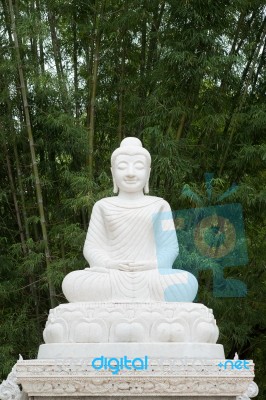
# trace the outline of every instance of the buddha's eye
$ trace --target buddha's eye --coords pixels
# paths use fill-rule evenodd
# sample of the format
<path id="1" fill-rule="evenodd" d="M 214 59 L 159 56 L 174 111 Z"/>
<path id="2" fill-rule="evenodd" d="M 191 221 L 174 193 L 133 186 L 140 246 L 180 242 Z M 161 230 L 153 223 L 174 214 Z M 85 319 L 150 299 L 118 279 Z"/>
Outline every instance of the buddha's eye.
<path id="1" fill-rule="evenodd" d="M 140 162 L 137 162 L 134 164 L 135 168 L 140 170 L 143 169 L 145 168 L 143 167 L 145 167 L 143 163 L 139 161 Z"/>
<path id="2" fill-rule="evenodd" d="M 127 168 L 127 163 L 125 162 L 122 162 L 118 163 L 117 167 L 118 169 L 123 170 Z"/>

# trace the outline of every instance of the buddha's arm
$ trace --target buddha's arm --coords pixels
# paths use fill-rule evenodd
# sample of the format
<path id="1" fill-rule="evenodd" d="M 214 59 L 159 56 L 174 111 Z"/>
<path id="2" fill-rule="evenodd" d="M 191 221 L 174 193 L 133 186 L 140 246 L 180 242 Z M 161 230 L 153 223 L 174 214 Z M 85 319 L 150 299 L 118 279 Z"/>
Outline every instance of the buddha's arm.
<path id="1" fill-rule="evenodd" d="M 107 234 L 104 221 L 102 214 L 101 208 L 97 202 L 94 206 L 92 212 L 89 226 L 83 250 L 83 254 L 85 258 L 88 262 L 91 268 L 97 268 L 99 272 L 106 272 L 102 269 L 115 269 L 128 270 L 129 264 L 133 260 L 124 260 L 120 259 L 116 260 L 112 259 L 109 253 L 109 248 L 107 242 Z"/>
<path id="2" fill-rule="evenodd" d="M 169 204 L 165 201 L 162 208 L 160 213 L 154 218 L 154 225 L 153 223 L 156 249 L 157 266 L 159 270 L 164 269 L 171 269 L 176 258 L 179 252 L 179 248 L 171 209 Z"/>
<path id="3" fill-rule="evenodd" d="M 108 247 L 106 241 L 106 236 L 105 227 L 100 207 L 98 203 L 96 203 L 93 208 L 92 212 L 89 226 L 83 250 L 83 254 L 85 258 L 88 262 L 91 268 L 96 267 L 102 267 L 106 268 L 110 259 L 108 256 Z"/>

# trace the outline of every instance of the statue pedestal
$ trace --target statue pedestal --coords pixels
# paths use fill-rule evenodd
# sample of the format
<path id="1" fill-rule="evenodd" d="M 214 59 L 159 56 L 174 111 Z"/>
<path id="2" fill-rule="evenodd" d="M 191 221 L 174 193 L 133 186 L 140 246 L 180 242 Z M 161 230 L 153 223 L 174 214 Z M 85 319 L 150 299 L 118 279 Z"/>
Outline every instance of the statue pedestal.
<path id="1" fill-rule="evenodd" d="M 71 343 L 75 344 L 82 343 L 92 344 L 101 343 L 168 343 L 201 343 L 216 344 L 219 333 L 212 311 L 202 304 L 185 302 L 119 302 L 115 303 L 109 302 L 77 302 L 75 303 L 62 304 L 50 311 L 43 335 L 46 344 L 53 344 L 57 343 L 67 344 Z M 220 354 L 211 356 L 207 354 L 205 358 L 221 358 Z M 48 358 L 42 356 L 38 358 Z"/>
<path id="2" fill-rule="evenodd" d="M 201 304 L 187 303 L 109 303 L 92 302 L 63 304 L 50 311 L 44 334 L 45 344 L 40 346 L 37 360 L 19 360 L 14 368 L 16 380 L 8 379 L 1 392 L 10 391 L 9 397 L 1 397 L 0 387 L 0 400 L 22 400 L 14 395 L 18 390 L 17 383 L 21 384 L 25 393 L 33 400 L 108 400 L 112 397 L 128 400 L 141 397 L 145 400 L 152 400 L 156 397 L 162 400 L 170 400 L 174 396 L 176 400 L 247 400 L 257 395 L 258 391 L 257 385 L 253 382 L 254 374 L 254 365 L 252 361 L 226 361 L 222 344 L 217 344 L 218 330 L 212 311 Z M 148 360 L 143 369 L 141 364 L 124 364 L 125 355 L 129 359 Z M 117 362 L 121 364 L 117 370 L 115 366 Z"/>
<path id="3" fill-rule="evenodd" d="M 148 356 L 150 358 L 165 358 L 186 359 L 190 358 L 209 359 L 224 359 L 223 345 L 216 344 L 219 332 L 212 311 L 202 304 L 179 302 L 130 303 L 126 302 L 120 303 L 96 302 L 62 304 L 50 311 L 44 332 L 45 343 L 39 347 L 38 359 L 60 359 L 83 358 L 86 353 L 87 359 L 102 356 L 109 357 L 122 357 L 126 355 L 131 358 Z"/>
<path id="4" fill-rule="evenodd" d="M 254 372 L 254 364 L 249 360 L 249 369 L 231 369 L 231 365 L 226 368 L 217 365 L 222 361 L 215 359 L 177 359 L 167 358 L 161 359 L 149 358 L 147 370 L 128 370 L 124 368 L 115 375 L 108 369 L 95 370 L 92 366 L 92 359 L 82 357 L 84 359 L 60 360 L 18 360 L 16 367 L 17 380 L 31 399 L 40 400 L 49 399 L 75 399 L 106 400 L 114 397 L 123 399 L 141 397 L 150 400 L 158 397 L 165 400 L 173 397 L 177 400 L 187 400 L 192 399 L 203 400 L 241 400 L 248 399 L 257 395 L 257 385 L 253 382 Z"/>
<path id="5" fill-rule="evenodd" d="M 217 400 L 246 400 L 256 395 L 257 385 L 253 382 L 254 366 L 251 361 L 248 369 L 232 369 L 232 365 L 224 367 L 225 359 L 223 346 L 216 343 L 218 336 L 218 330 L 212 311 L 202 304 L 165 302 L 145 303 L 76 302 L 78 303 L 63 304 L 50 311 L 44 334 L 45 344 L 40 346 L 37 360 L 18 361 L 17 366 L 18 381 L 31 398 L 36 400 L 55 399 L 109 400 L 113 397 L 126 399 L 140 397 L 150 400 L 158 397 L 162 400 L 168 400 L 174 396 L 176 400 L 202 399 Z M 103 362 L 101 370 L 93 369 L 92 360 L 101 356 L 105 359 L 119 359 L 125 356 L 129 359 L 148 357 L 148 368 L 143 370 L 122 368 L 115 374 Z"/>

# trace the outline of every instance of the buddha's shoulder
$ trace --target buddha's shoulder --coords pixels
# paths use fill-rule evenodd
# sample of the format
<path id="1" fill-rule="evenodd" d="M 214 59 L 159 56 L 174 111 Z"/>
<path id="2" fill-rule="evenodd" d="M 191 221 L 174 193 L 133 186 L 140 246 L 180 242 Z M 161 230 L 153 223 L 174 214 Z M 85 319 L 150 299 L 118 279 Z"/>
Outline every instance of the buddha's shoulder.
<path id="1" fill-rule="evenodd" d="M 166 200 L 162 198 L 154 196 L 145 195 L 141 200 L 130 200 L 128 201 L 122 200 L 117 196 L 107 197 L 100 200 L 95 203 L 95 207 L 98 207 L 103 208 L 112 206 L 127 208 L 135 208 L 148 206 L 154 204 L 155 204 L 160 207 L 164 206 L 169 207 L 169 205 Z"/>

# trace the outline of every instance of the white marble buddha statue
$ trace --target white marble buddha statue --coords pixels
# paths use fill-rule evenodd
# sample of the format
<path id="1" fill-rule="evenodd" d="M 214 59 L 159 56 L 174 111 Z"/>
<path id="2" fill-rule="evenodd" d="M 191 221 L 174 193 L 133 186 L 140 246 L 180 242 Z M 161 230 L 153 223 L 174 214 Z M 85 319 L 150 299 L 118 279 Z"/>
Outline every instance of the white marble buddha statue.
<path id="1" fill-rule="evenodd" d="M 103 198 L 94 205 L 84 247 L 84 256 L 91 267 L 69 273 L 64 280 L 62 286 L 65 297 L 70 302 L 152 302 L 162 301 L 192 302 L 197 294 L 198 285 L 195 276 L 185 271 L 171 269 L 178 254 L 178 244 L 170 207 L 168 203 L 161 198 L 148 195 L 148 185 L 150 172 L 151 158 L 149 152 L 143 148 L 140 139 L 129 137 L 122 141 L 120 147 L 113 152 L 111 159 L 111 168 L 116 196 Z M 162 228 L 161 222 L 166 222 Z"/>

